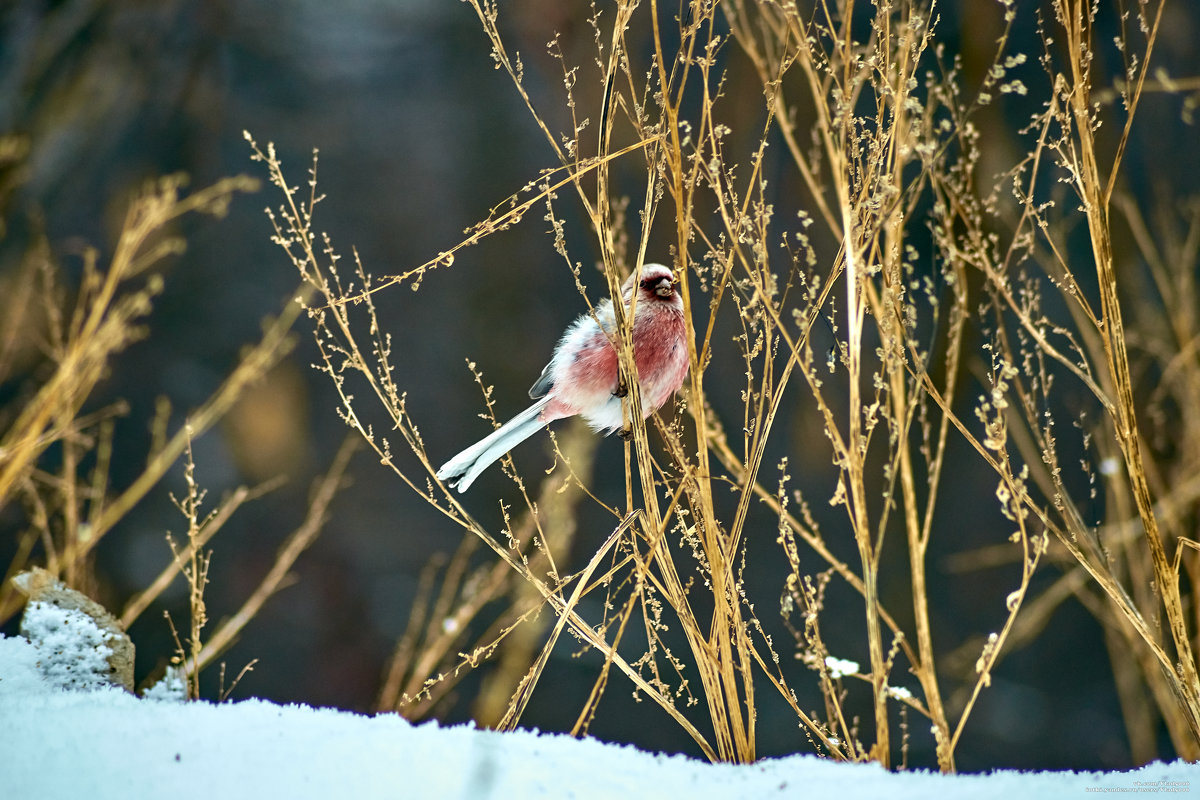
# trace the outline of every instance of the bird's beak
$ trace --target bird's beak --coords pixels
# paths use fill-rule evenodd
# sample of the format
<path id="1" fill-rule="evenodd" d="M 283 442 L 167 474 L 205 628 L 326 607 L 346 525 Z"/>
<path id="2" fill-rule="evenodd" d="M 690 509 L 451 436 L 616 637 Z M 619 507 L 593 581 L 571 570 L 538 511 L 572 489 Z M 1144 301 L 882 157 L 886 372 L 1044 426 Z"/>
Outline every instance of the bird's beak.
<path id="1" fill-rule="evenodd" d="M 656 295 L 662 298 L 669 298 L 674 292 L 674 284 L 669 278 L 662 278 L 655 286 L 654 291 Z"/>

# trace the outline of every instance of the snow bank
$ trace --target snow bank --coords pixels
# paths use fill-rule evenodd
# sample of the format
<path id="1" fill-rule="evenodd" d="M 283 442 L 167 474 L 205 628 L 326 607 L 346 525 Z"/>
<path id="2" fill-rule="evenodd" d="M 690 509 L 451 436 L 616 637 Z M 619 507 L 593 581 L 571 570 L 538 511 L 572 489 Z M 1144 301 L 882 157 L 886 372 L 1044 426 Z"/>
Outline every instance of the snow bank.
<path id="1" fill-rule="evenodd" d="M 774 797 L 920 799 L 945 795 L 957 798 L 1067 797 L 1095 793 L 1187 793 L 1200 786 L 1200 767 L 1181 763 L 1152 765 L 1129 773 L 995 773 L 985 776 L 944 776 L 928 773 L 890 774 L 875 766 L 837 764 L 808 755 L 769 760 L 746 766 L 713 765 L 677 756 L 654 755 L 627 747 L 525 731 L 501 734 L 462 726 L 413 725 L 393 714 L 370 717 L 334 710 L 279 705 L 257 700 L 222 705 L 141 700 L 115 687 L 70 692 L 47 682 L 39 666 L 39 649 L 22 638 L 0 638 L 0 796 L 16 798 L 241 798 L 586 798 L 686 797 L 690 800 Z"/>

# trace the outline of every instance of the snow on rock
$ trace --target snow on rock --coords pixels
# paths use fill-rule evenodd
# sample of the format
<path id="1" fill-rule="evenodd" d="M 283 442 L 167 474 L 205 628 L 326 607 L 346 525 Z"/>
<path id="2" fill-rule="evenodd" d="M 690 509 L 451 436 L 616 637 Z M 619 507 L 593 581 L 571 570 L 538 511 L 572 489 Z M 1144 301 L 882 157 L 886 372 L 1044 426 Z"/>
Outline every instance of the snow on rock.
<path id="1" fill-rule="evenodd" d="M 108 643 L 113 634 L 101 629 L 83 612 L 43 602 L 29 602 L 21 626 L 22 633 L 32 642 L 36 642 L 39 666 L 47 683 L 63 689 L 91 689 L 111 685 L 109 659 L 115 651 Z"/>
<path id="2" fill-rule="evenodd" d="M 462 726 L 413 725 L 396 715 L 364 716 L 345 712 L 253 700 L 229 704 L 156 702 L 111 687 L 71 692 L 49 683 L 38 669 L 38 650 L 24 639 L 0 637 L 0 794 L 16 798 L 172 798 L 470 798 L 581 798 L 685 797 L 689 800 L 786 797 L 886 798 L 1023 798 L 1082 796 L 1086 792 L 1159 793 L 1200 789 L 1200 768 L 1182 763 L 1156 764 L 1128 773 L 1000 773 L 948 777 L 930 773 L 891 774 L 873 765 L 840 764 L 806 755 L 766 760 L 747 766 L 713 765 L 680 756 L 653 755 L 631 747 L 532 732 L 499 733 Z"/>
<path id="3" fill-rule="evenodd" d="M 66 689 L 87 689 L 115 685 L 133 691 L 134 646 L 118 621 L 100 605 L 81 593 L 66 586 L 45 569 L 35 568 L 15 577 L 12 582 L 28 599 L 20 627 L 21 633 L 38 648 L 38 663 L 45 678 L 51 685 Z"/>

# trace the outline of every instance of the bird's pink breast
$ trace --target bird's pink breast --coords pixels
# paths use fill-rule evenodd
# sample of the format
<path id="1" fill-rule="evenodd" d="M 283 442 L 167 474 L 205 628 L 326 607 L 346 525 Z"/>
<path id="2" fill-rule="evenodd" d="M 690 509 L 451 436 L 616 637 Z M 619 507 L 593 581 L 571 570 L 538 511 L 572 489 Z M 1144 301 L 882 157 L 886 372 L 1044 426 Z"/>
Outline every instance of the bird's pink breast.
<path id="1" fill-rule="evenodd" d="M 556 376 L 551 399 L 541 416 L 547 422 L 581 413 L 598 427 L 616 427 L 620 425 L 620 401 L 614 397 L 618 384 L 618 363 L 616 350 L 598 328 L 575 352 L 574 356 Z M 689 366 L 685 328 L 681 311 L 665 305 L 639 308 L 633 334 L 635 360 L 640 381 L 644 416 L 648 416 L 664 404 L 682 384 Z"/>
<path id="2" fill-rule="evenodd" d="M 635 325 L 634 334 L 634 355 L 642 388 L 645 417 L 662 406 L 680 387 L 688 371 L 689 361 L 686 343 L 686 330 L 681 312 L 664 305 L 649 310 L 644 324 Z"/>

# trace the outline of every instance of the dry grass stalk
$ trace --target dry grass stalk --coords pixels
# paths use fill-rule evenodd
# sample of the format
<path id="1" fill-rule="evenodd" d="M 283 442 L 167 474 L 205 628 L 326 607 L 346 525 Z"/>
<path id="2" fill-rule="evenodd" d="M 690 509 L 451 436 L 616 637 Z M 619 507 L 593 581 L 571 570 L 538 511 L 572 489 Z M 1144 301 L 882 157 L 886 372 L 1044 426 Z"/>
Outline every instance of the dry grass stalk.
<path id="1" fill-rule="evenodd" d="M 0 347 L 0 379 L 12 379 L 18 369 L 29 372 L 30 342 L 40 334 L 53 369 L 12 408 L 0 411 L 5 427 L 0 439 L 0 506 L 20 498 L 29 510 L 28 527 L 17 537 L 18 546 L 0 589 L 0 622 L 14 614 L 23 602 L 9 578 L 39 559 L 46 564 L 48 574 L 88 593 L 98 584 L 90 556 L 100 542 L 186 453 L 186 494 L 175 502 L 188 521 L 187 542 L 173 547 L 174 559 L 152 584 L 129 600 L 119 622 L 126 628 L 183 572 L 189 584 L 189 624 L 181 637 L 173 628 L 189 697 L 199 697 L 199 671 L 221 655 L 269 597 L 283 585 L 292 564 L 319 532 L 353 447 L 348 443 L 315 493 L 304 525 L 287 541 L 268 575 L 235 616 L 222 622 L 205 642 L 207 614 L 204 590 L 209 576 L 209 540 L 242 504 L 278 484 L 276 480 L 252 489 L 240 487 L 208 515 L 200 512 L 204 494 L 195 480 L 190 441 L 213 426 L 252 384 L 292 349 L 289 331 L 302 306 L 290 302 L 279 317 L 265 322 L 262 340 L 247 349 L 222 385 L 169 436 L 166 427 L 170 406 L 162 400 L 145 469 L 130 484 L 117 492 L 110 486 L 109 471 L 116 428 L 114 418 L 125 413 L 124 403 L 84 413 L 85 404 L 121 349 L 146 334 L 142 325 L 163 283 L 155 269 L 165 257 L 181 251 L 185 242 L 169 230 L 180 217 L 193 211 L 222 216 L 235 193 L 254 190 L 259 182 L 245 177 L 228 179 L 188 195 L 182 195 L 183 178 L 176 176 L 151 183 L 130 205 L 113 257 L 105 270 L 94 250 L 84 253 L 82 278 L 76 295 L 68 301 L 45 241 L 35 242 L 14 284 L 18 290 L 7 297 Z M 56 474 L 46 473 L 38 464 L 52 447 L 62 454 Z M 224 687 L 223 666 L 220 694 L 226 696 L 233 686 Z"/>
<path id="2" fill-rule="evenodd" d="M 16 574 L 36 557 L 69 585 L 87 591 L 91 582 L 90 553 L 119 520 L 152 489 L 186 449 L 188 427 L 198 435 L 211 427 L 234 403 L 244 388 L 291 349 L 287 333 L 300 309 L 294 303 L 265 327 L 263 339 L 249 350 L 219 389 L 171 437 L 158 437 L 142 474 L 122 490 L 113 494 L 108 477 L 115 417 L 123 413 L 123 404 L 87 413 L 81 411 L 113 357 L 144 333 L 141 325 L 162 285 L 154 267 L 164 258 L 183 249 L 184 242 L 166 231 L 180 216 L 193 212 L 223 215 L 234 193 L 253 190 L 258 182 L 244 177 L 228 179 L 188 195 L 181 195 L 182 178 L 172 177 L 150 185 L 130 206 L 113 256 L 105 270 L 94 250 L 84 253 L 82 278 L 76 296 L 68 302 L 45 243 L 34 247 L 19 285 L 25 288 L 24 301 L 7 329 L 0 369 L 13 370 L 17 339 L 29 338 L 29 330 L 17 330 L 32 314 L 46 333 L 45 347 L 55 369 L 9 417 L 0 441 L 0 507 L 20 497 L 32 511 L 31 524 L 20 537 L 20 545 L 7 573 Z M 0 622 L 11 617 L 22 604 L 7 581 L 0 589 Z M 38 469 L 39 458 L 56 445 L 63 453 L 58 474 L 51 477 Z M 90 474 L 83 474 L 81 467 L 89 453 L 94 456 Z"/>
<path id="3" fill-rule="evenodd" d="M 177 653 L 172 659 L 172 664 L 183 668 L 187 698 L 194 700 L 200 697 L 199 671 L 195 666 L 203 647 L 203 630 L 208 621 L 207 607 L 205 597 L 212 551 L 204 549 L 199 542 L 202 529 L 212 520 L 215 510 L 201 519 L 201 508 L 205 495 L 195 480 L 195 468 L 190 440 L 186 452 L 184 477 L 187 491 L 182 498 L 171 497 L 172 501 L 187 521 L 187 547 L 180 547 L 168 532 L 167 539 L 179 572 L 183 574 L 188 584 L 189 610 L 189 626 L 185 637 L 181 639 L 168 612 L 164 612 L 176 643 Z"/>
<path id="4" fill-rule="evenodd" d="M 203 632 L 209 621 L 205 594 L 213 551 L 205 545 L 247 494 L 243 490 L 207 513 L 200 513 L 205 494 L 195 479 L 195 466 L 190 445 L 186 449 L 185 472 L 186 495 L 172 499 L 189 524 L 185 543 L 177 543 L 168 533 L 167 538 L 173 557 L 173 568 L 166 570 L 152 586 L 132 601 L 126 610 L 127 616 L 144 607 L 178 574 L 184 575 L 189 591 L 189 626 L 185 637 L 180 637 L 168 612 L 166 616 L 178 649 L 170 663 L 181 672 L 189 699 L 200 698 L 200 673 L 230 648 L 267 601 L 286 585 L 292 568 L 299 557 L 314 541 L 329 518 L 329 507 L 342 483 L 351 457 L 359 445 L 356 439 L 347 438 L 336 455 L 328 471 L 314 486 L 305 520 L 282 544 L 270 569 L 236 612 L 222 620 L 209 637 Z M 225 665 L 221 665 L 218 695 L 223 701 L 253 665 L 252 661 L 244 667 L 229 687 L 224 686 Z"/>
<path id="5" fill-rule="evenodd" d="M 420 575 L 418 590 L 405 632 L 400 638 L 389 662 L 376 705 L 378 711 L 395 711 L 414 721 L 434 715 L 469 671 L 496 652 L 520 623 L 536 613 L 538 607 L 512 605 L 481 634 L 475 632 L 485 607 L 502 599 L 513 590 L 512 572 L 505 563 L 499 562 L 471 567 L 472 556 L 478 551 L 478 540 L 467 537 L 447 564 L 442 557 L 431 559 Z M 438 571 L 443 574 L 435 597 L 434 584 Z"/>
<path id="6" fill-rule="evenodd" d="M 343 482 L 351 458 L 358 446 L 358 440 L 347 438 L 337 452 L 327 472 L 314 485 L 304 521 L 282 544 L 271 567 L 255 589 L 234 614 L 222 621 L 197 653 L 193 654 L 185 665 L 188 672 L 199 672 L 219 658 L 236 640 L 247 624 L 256 616 L 267 601 L 287 585 L 296 560 L 315 540 L 330 517 L 330 506 Z M 203 547 L 198 540 L 196 546 Z"/>
<path id="7" fill-rule="evenodd" d="M 938 42 L 938 6 L 932 2 L 783 4 L 746 0 L 668 8 L 626 0 L 592 11 L 594 70 L 568 64 L 556 38 L 549 53 L 561 62 L 569 131 L 556 131 L 525 89 L 523 61 L 505 44 L 497 3 L 470 0 L 493 52 L 559 160 L 436 259 L 401 274 L 373 278 L 356 259 L 352 276 L 341 273 L 336 248 L 314 228 L 316 161 L 305 192 L 288 183 L 272 147 L 251 146 L 285 199 L 273 216 L 276 239 L 317 297 L 308 310 L 326 371 L 342 397 L 342 416 L 402 482 L 477 540 L 559 617 L 500 725 L 514 726 L 564 630 L 604 655 L 604 667 L 574 729 L 585 732 L 615 668 L 686 730 L 706 757 L 753 761 L 759 704 L 783 701 L 817 749 L 835 758 L 907 763 L 909 713 L 929 720 L 938 768 L 952 772 L 963 732 L 1005 649 L 1035 636 L 1056 603 L 1079 596 L 1135 654 L 1136 671 L 1122 671 L 1122 701 L 1148 688 L 1181 756 L 1200 758 L 1200 694 L 1191 642 L 1198 628 L 1193 588 L 1200 561 L 1181 535 L 1196 499 L 1146 451 L 1124 315 L 1110 209 L 1164 6 L 1147 2 L 1134 11 L 1143 38 L 1135 53 L 1133 32 L 1118 39 L 1128 67 L 1119 85 L 1125 121 L 1110 162 L 1101 169 L 1092 36 L 1097 7 L 1074 0 L 1055 0 L 1055 36 L 1043 31 L 1046 104 L 1023 133 L 1030 149 L 1011 170 L 1012 200 L 979 183 L 983 146 L 974 117 L 1006 95 L 1026 95 L 1026 54 L 1011 51 L 1010 34 L 1019 9 L 1009 0 L 997 5 L 1002 33 L 981 84 L 967 87 L 959 64 Z M 507 505 L 502 530 L 487 530 L 437 481 L 390 361 L 391 336 L 379 329 L 373 302 L 380 290 L 405 284 L 416 290 L 430 269 L 452 267 L 456 252 L 516 223 L 537 203 L 545 205 L 554 243 L 586 301 L 582 264 L 571 258 L 555 192 L 569 185 L 588 217 L 603 283 L 614 297 L 625 273 L 645 261 L 655 222 L 666 228 L 691 331 L 689 380 L 677 411 L 653 419 L 668 458 L 658 458 L 640 414 L 630 413 L 623 502 L 594 498 L 614 522 L 605 545 L 578 573 L 530 570 L 527 532 L 515 533 Z M 934 650 L 929 564 L 949 447 L 958 437 L 994 477 L 994 515 L 1012 530 L 1006 557 L 1019 565 L 1011 591 L 994 599 L 1003 623 L 976 641 L 966 674 L 948 677 Z M 746 543 L 761 507 L 772 512 L 790 570 L 781 610 L 824 701 L 822 713 L 807 710 L 743 580 Z M 1113 511 L 1104 530 L 1093 529 L 1062 477 L 1060 450 L 1048 411 L 1058 400 L 1055 383 L 1069 381 L 1091 393 L 1104 417 L 1078 423 L 1084 448 L 1100 456 Z M 837 533 L 793 483 L 779 429 L 801 395 L 823 424 L 836 487 L 828 503 L 844 515 Z M 864 667 L 830 653 L 820 624 L 831 580 L 842 580 L 860 595 Z M 1200 392 L 1194 312 L 1174 308 L 1172 340 L 1162 343 L 1164 388 L 1194 406 Z M 1046 199 L 1045 183 L 1063 177 L 1081 201 L 1099 288 L 1098 307 L 1059 235 L 1071 216 Z M 813 212 L 776 209 L 767 147 L 780 143 Z M 764 101 L 750 122 L 730 110 L 726 67 L 736 61 L 755 76 Z M 1164 297 L 1181 289 L 1195 303 L 1194 282 L 1179 284 L 1188 264 L 1166 264 L 1128 213 Z M 619 303 L 616 343 L 631 409 L 639 405 L 628 320 Z M 353 385 L 366 387 L 408 452 L 360 420 Z M 640 229 L 630 229 L 615 169 L 637 164 Z M 880 577 L 907 588 L 912 607 L 899 616 L 881 603 Z M 1032 577 L 1048 558 L 1068 574 L 1046 594 L 1031 596 Z M 722 421 L 709 397 L 725 400 L 740 371 L 741 419 Z M 739 362 L 718 365 L 720 331 L 735 325 Z M 957 408 L 971 363 L 979 363 L 980 396 L 966 409 Z M 814 355 L 813 333 L 823 318 L 836 336 L 826 358 Z M 578 601 L 594 591 L 604 594 L 602 619 L 583 620 Z M 504 465 L 535 525 L 541 517 L 509 459 Z M 870 726 L 848 710 L 860 685 L 869 689 Z M 621 652 L 631 623 L 644 635 L 644 653 L 632 659 Z M 1060 292 L 1067 312 L 1051 320 L 1042 293 Z M 708 714 L 702 727 L 684 711 L 695 703 Z M 884 543 L 901 536 L 903 559 Z M 907 670 L 920 694 L 898 684 Z M 1151 726 L 1129 717 L 1141 738 Z"/>

